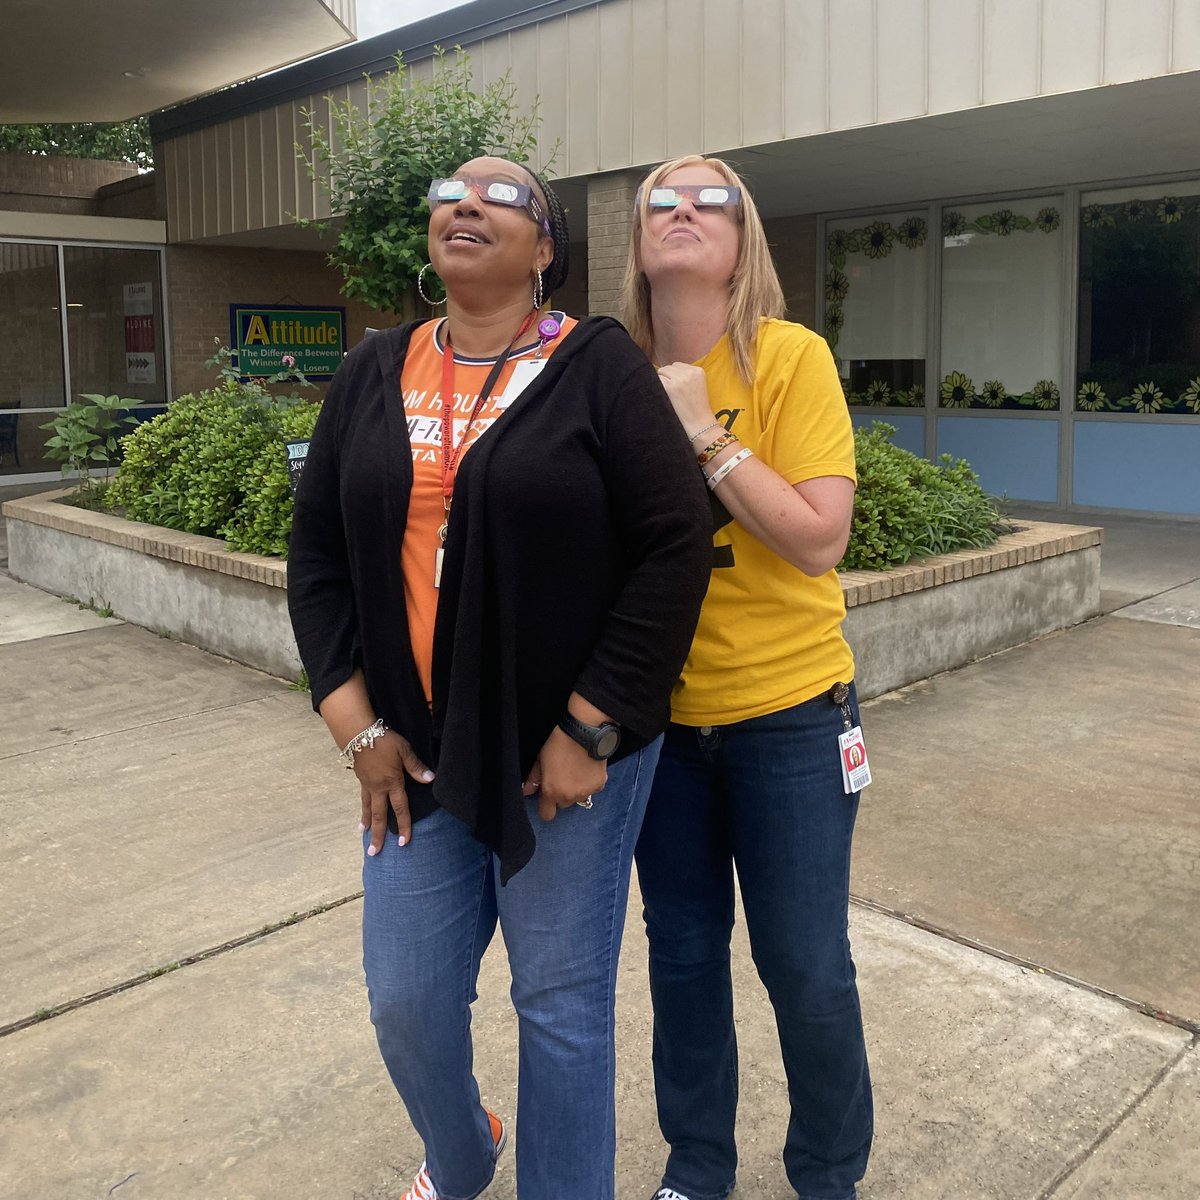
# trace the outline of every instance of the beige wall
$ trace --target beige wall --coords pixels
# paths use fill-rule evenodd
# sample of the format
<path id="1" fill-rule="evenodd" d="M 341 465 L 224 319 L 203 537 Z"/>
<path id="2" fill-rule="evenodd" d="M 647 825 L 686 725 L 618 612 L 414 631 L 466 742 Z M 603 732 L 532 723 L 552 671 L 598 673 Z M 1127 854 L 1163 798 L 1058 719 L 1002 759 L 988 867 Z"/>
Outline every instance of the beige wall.
<path id="1" fill-rule="evenodd" d="M 588 181 L 588 214 L 589 230 L 588 251 L 591 312 L 619 316 L 621 291 L 634 219 L 634 199 L 642 172 L 624 172 L 597 177 Z M 812 215 L 771 219 L 763 223 L 784 291 L 789 318 L 813 328 L 816 322 L 817 218 Z"/>
<path id="2" fill-rule="evenodd" d="M 683 153 L 718 152 L 1200 69 L 1200 2 L 1179 0 L 606 0 L 596 5 L 466 45 L 481 84 L 510 70 L 522 107 L 540 97 L 543 148 L 559 142 L 555 175 L 576 178 L 647 165 Z M 292 223 L 294 216 L 325 216 L 324 197 L 296 159 L 294 145 L 306 136 L 302 109 L 311 109 L 328 126 L 329 102 L 324 92 L 166 141 L 161 158 L 168 176 L 168 217 L 171 240 L 189 240 Z M 361 108 L 365 89 L 361 82 L 332 89 L 333 100 L 351 97 Z M 418 77 L 431 73 L 431 60 L 420 60 L 412 68 Z"/>
<path id="3" fill-rule="evenodd" d="M 345 300 L 339 292 L 340 278 L 319 253 L 206 246 L 168 246 L 166 261 L 174 396 L 211 386 L 217 377 L 202 364 L 215 353 L 214 337 L 229 345 L 229 304 L 251 303 L 286 307 L 288 303 L 347 307 L 346 336 L 347 350 L 362 339 L 366 327 L 386 327 L 395 323 L 395 316 L 380 314 L 363 304 Z M 319 383 L 322 393 L 328 384 Z"/>

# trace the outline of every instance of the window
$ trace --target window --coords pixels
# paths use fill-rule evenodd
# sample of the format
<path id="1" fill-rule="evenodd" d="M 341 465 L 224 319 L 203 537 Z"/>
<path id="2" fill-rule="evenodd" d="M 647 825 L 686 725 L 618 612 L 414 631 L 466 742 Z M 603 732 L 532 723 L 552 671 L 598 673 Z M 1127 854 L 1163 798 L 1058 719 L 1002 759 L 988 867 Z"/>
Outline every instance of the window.
<path id="1" fill-rule="evenodd" d="M 42 451 L 50 432 L 41 428 L 72 399 L 93 391 L 128 397 L 132 408 L 166 404 L 160 251 L 153 249 L 0 241 L 0 477 L 57 472 L 58 464 L 47 460 Z M 65 365 L 62 344 L 65 330 L 67 350 Z M 64 289 L 66 297 L 65 315 L 61 308 Z"/>
<path id="2" fill-rule="evenodd" d="M 0 241 L 0 477 L 58 469 L 42 457 L 42 447 L 48 434 L 37 427 L 50 419 L 47 411 L 64 406 L 65 400 L 57 247 L 50 245 Z"/>
<path id="3" fill-rule="evenodd" d="M 1200 412 L 1200 183 L 1116 190 L 1082 197 L 1080 220 L 1079 331 L 1075 405 L 1080 413 L 1177 414 L 1194 416 Z"/>
<path id="4" fill-rule="evenodd" d="M 1063 251 L 1060 196 L 948 208 L 943 211 L 941 378 L 938 389 L 941 408 L 1057 410 L 1060 406 L 1064 327 L 1063 298 Z"/>
<path id="5" fill-rule="evenodd" d="M 833 220 L 827 225 L 824 285 L 825 311 L 825 336 L 836 357 L 849 403 L 876 407 L 924 407 L 925 389 L 926 325 L 928 264 L 927 241 L 927 210 L 919 209 L 900 214 Z"/>

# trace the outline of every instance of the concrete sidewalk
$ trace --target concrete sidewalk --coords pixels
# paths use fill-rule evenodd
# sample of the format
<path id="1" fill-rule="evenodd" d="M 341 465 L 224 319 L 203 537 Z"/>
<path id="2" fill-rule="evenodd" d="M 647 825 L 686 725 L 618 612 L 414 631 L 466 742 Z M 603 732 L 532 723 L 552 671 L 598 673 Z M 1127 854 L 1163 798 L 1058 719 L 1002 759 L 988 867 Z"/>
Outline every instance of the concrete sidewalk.
<path id="1" fill-rule="evenodd" d="M 375 1052 L 359 965 L 358 840 L 353 792 L 307 699 L 286 684 L 43 595 L 0 575 L 0 815 L 0 1188 L 2 1200 L 177 1198 L 399 1198 L 421 1155 Z M 865 795 L 856 850 L 852 928 L 876 1083 L 878 1138 L 862 1200 L 1192 1200 L 1200 1190 L 1200 982 L 1195 929 L 1200 900 L 1199 624 L 1188 615 L 1200 568 L 1200 525 L 1109 521 L 1103 580 L 1109 616 L 875 701 L 864 716 L 878 783 Z M 779 1159 L 787 1102 L 770 1013 L 739 928 L 736 961 L 742 1055 L 741 1200 L 792 1200 Z M 620 971 L 618 1196 L 649 1197 L 662 1165 L 648 1066 L 650 1031 L 640 916 L 634 895 Z M 516 1049 L 501 944 L 486 956 L 474 1026 L 481 1087 L 503 1117 L 514 1116 Z M 515 1197 L 510 1155 L 488 1196 Z"/>

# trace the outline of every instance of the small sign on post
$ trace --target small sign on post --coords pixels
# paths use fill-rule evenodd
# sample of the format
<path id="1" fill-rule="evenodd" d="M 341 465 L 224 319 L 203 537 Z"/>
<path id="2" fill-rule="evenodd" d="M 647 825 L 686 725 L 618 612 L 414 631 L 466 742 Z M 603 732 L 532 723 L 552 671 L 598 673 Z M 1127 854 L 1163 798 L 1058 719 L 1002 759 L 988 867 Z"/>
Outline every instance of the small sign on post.
<path id="1" fill-rule="evenodd" d="M 292 496 L 295 497 L 311 441 L 305 441 L 286 442 L 288 473 Z"/>

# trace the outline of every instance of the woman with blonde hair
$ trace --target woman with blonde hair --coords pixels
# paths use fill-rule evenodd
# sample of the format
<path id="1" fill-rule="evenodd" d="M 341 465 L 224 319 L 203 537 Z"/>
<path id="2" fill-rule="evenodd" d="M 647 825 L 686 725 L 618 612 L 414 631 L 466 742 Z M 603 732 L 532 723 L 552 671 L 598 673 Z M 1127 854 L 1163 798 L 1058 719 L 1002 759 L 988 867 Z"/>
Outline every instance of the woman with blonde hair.
<path id="1" fill-rule="evenodd" d="M 655 365 L 707 481 L 716 514 L 712 575 L 695 637 L 679 683 L 636 855 L 648 936 L 654 1019 L 653 1065 L 660 1127 L 671 1149 L 656 1200 L 720 1200 L 735 1187 L 737 1067 L 730 960 L 735 865 L 754 961 L 774 1007 L 788 1086 L 790 1118 L 783 1155 L 787 1177 L 802 1200 L 852 1200 L 873 1140 L 871 1087 L 848 932 L 850 846 L 863 774 L 842 749 L 861 743 L 851 653 L 840 629 L 846 611 L 835 569 L 848 541 L 856 480 L 852 428 L 833 358 L 822 337 L 783 318 L 783 297 L 759 216 L 741 178 L 723 161 L 693 156 L 670 161 L 649 174 L 639 192 L 624 291 L 624 323 Z"/>

